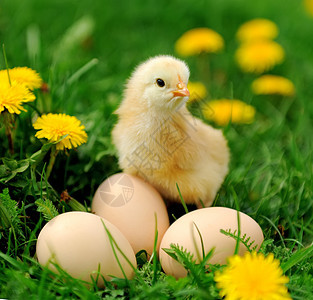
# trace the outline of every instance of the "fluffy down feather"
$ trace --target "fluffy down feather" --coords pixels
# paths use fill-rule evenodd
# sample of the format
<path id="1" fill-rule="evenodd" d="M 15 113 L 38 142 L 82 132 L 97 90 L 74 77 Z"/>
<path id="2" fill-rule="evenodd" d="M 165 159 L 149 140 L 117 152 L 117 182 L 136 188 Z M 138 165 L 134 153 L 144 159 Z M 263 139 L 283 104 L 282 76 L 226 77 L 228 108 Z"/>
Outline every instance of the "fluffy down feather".
<path id="1" fill-rule="evenodd" d="M 112 139 L 118 151 L 119 163 L 124 172 L 138 176 L 149 182 L 162 194 L 165 199 L 173 201 L 180 201 L 176 183 L 179 187 L 185 202 L 201 207 L 200 200 L 207 206 L 211 205 L 228 171 L 229 153 L 226 141 L 221 131 L 213 128 L 192 116 L 187 109 L 185 104 L 189 96 L 187 85 L 189 77 L 189 70 L 186 64 L 182 61 L 170 56 L 158 56 L 148 60 L 137 67 L 129 79 L 125 89 L 123 101 L 117 111 L 119 119 L 112 132 Z"/>

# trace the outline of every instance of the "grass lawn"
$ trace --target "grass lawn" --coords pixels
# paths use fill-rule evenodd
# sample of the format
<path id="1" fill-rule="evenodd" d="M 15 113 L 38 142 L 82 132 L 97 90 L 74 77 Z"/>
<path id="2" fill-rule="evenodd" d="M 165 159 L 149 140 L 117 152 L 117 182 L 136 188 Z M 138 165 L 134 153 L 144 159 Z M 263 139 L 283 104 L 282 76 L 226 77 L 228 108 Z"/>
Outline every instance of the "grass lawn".
<path id="1" fill-rule="evenodd" d="M 34 91 L 37 100 L 23 105 L 27 110 L 15 116 L 15 122 L 8 120 L 8 112 L 1 111 L 0 131 L 0 298 L 17 299 L 203 299 L 221 299 L 214 280 L 214 270 L 221 270 L 222 266 L 211 266 L 211 273 L 195 264 L 190 267 L 188 255 L 181 254 L 191 273 L 186 277 L 178 280 L 164 274 L 156 257 L 151 261 L 142 253 L 137 254 L 138 270 L 133 280 L 116 279 L 106 283 L 106 289 L 99 289 L 95 284 L 88 287 L 62 271 L 57 275 L 39 265 L 35 256 L 36 239 L 42 227 L 56 214 L 81 208 L 90 209 L 91 201 L 99 184 L 109 176 L 120 171 L 115 149 L 111 142 L 110 132 L 117 119 L 113 112 L 121 101 L 125 82 L 136 65 L 149 57 L 160 54 L 170 54 L 185 60 L 191 69 L 190 80 L 204 83 L 208 91 L 205 101 L 224 98 L 239 99 L 256 109 L 254 121 L 247 124 L 230 123 L 221 127 L 210 120 L 205 121 L 213 126 L 222 128 L 228 141 L 231 153 L 230 170 L 220 190 L 214 205 L 238 209 L 258 221 L 266 239 L 260 251 L 266 255 L 272 252 L 289 280 L 287 287 L 292 299 L 313 299 L 313 157 L 313 87 L 313 12 L 309 13 L 301 0 L 263 0 L 249 1 L 239 0 L 157 1 L 95 0 L 91 1 L 55 0 L 2 0 L 0 4 L 0 40 L 5 49 L 8 67 L 27 66 L 37 71 L 46 83 L 45 87 Z M 235 53 L 239 46 L 235 35 L 241 24 L 255 18 L 267 18 L 279 27 L 279 33 L 275 40 L 284 50 L 284 60 L 265 73 L 282 76 L 291 80 L 296 88 L 293 96 L 268 95 L 254 95 L 250 83 L 262 74 L 244 73 L 235 61 Z M 51 144 L 45 146 L 35 136 L 36 131 L 32 125 L 37 114 L 50 112 L 76 116 L 86 128 L 88 141 L 74 150 L 59 153 L 48 180 L 46 175 Z M 209 27 L 223 36 L 225 46 L 221 52 L 207 56 L 180 57 L 174 47 L 176 41 L 185 31 L 199 27 Z M 10 148 L 5 127 L 8 122 L 12 124 L 14 153 L 10 153 Z M 65 190 L 76 200 L 69 204 L 59 200 Z M 203 118 L 199 103 L 193 103 L 189 108 L 198 116 Z M 6 69 L 5 57 L 0 54 L 0 69 Z"/>

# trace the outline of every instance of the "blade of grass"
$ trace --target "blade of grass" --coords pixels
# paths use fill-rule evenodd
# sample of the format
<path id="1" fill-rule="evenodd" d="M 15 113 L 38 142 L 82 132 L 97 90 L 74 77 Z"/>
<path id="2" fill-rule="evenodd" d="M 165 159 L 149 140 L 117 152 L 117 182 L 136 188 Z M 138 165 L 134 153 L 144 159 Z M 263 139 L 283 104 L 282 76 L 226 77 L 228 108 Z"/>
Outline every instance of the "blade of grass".
<path id="1" fill-rule="evenodd" d="M 3 54 L 4 58 L 5 66 L 7 71 L 8 79 L 10 86 L 12 85 L 11 82 L 10 76 L 9 73 L 9 68 L 7 58 L 5 49 L 5 45 L 3 43 L 2 45 Z"/>
<path id="2" fill-rule="evenodd" d="M 209 259 L 213 256 L 215 249 L 215 247 L 213 247 L 205 256 L 202 261 L 201 264 L 203 268 L 205 267 Z"/>
<path id="3" fill-rule="evenodd" d="M 313 242 L 310 246 L 304 249 L 302 249 L 296 252 L 285 262 L 281 264 L 281 267 L 284 273 L 291 268 L 305 259 L 310 259 L 313 255 Z"/>
<path id="4" fill-rule="evenodd" d="M 233 197 L 235 202 L 237 213 L 237 224 L 238 232 L 236 242 L 234 253 L 234 255 L 237 255 L 239 253 L 240 241 L 241 231 L 240 214 L 240 209 L 239 204 L 238 197 L 233 187 L 231 188 Z"/>
<path id="5" fill-rule="evenodd" d="M 283 238 L 279 230 L 273 222 L 267 217 L 262 215 L 261 217 L 268 221 L 276 231 L 278 235 L 279 236 L 282 243 L 285 249 L 286 247 L 286 246 Z"/>
<path id="6" fill-rule="evenodd" d="M 123 257 L 133 270 L 135 273 L 136 275 L 137 270 L 126 255 L 125 254 L 118 245 L 110 232 L 104 223 L 102 219 L 101 221 L 109 238 L 112 249 L 119 265 L 120 266 L 123 273 L 123 275 L 127 276 L 126 275 L 121 265 L 116 253 L 115 248 L 120 252 Z M 144 281 L 139 276 L 140 281 L 143 283 Z M 127 277 L 126 280 L 128 281 Z"/>
<path id="7" fill-rule="evenodd" d="M 101 220 L 104 227 L 106 231 L 109 238 L 110 244 L 115 258 L 123 274 L 124 278 L 126 280 L 128 287 L 129 285 L 128 279 L 120 261 L 117 254 L 115 249 L 116 243 L 111 234 L 104 223 L 103 220 Z M 121 251 L 119 248 L 118 250 L 121 252 Z M 126 258 L 126 255 L 125 256 Z"/>
<path id="8" fill-rule="evenodd" d="M 40 48 L 41 48 L 40 41 L 40 30 L 38 25 L 36 24 L 32 24 L 28 26 L 26 30 L 26 41 L 28 56 L 30 60 L 34 65 L 35 61 L 35 60 L 39 58 Z"/>
<path id="9" fill-rule="evenodd" d="M 157 221 L 157 217 L 156 213 L 154 214 L 155 218 L 155 236 L 154 240 L 153 257 L 153 272 L 152 285 L 155 285 L 156 281 L 157 283 L 158 278 L 157 261 L 158 263 L 157 253 L 157 249 L 158 234 Z"/>
<path id="10" fill-rule="evenodd" d="M 192 232 L 192 234 L 193 241 L 197 254 L 197 256 L 200 262 L 201 261 L 204 259 L 205 255 L 204 244 L 202 236 L 200 231 L 198 227 L 194 221 L 193 223 L 193 227 L 194 225 L 199 235 L 201 244 L 202 256 L 201 258 L 200 254 L 195 238 L 193 229 L 191 232 Z"/>
<path id="11" fill-rule="evenodd" d="M 183 198 L 179 187 L 177 183 L 176 184 L 176 185 L 180 198 L 182 204 L 184 208 L 186 214 L 189 212 L 185 202 Z"/>
<path id="12" fill-rule="evenodd" d="M 92 59 L 79 69 L 67 80 L 67 84 L 70 85 L 79 80 L 79 79 L 82 75 L 86 73 L 91 69 L 98 64 L 99 60 L 95 58 Z"/>

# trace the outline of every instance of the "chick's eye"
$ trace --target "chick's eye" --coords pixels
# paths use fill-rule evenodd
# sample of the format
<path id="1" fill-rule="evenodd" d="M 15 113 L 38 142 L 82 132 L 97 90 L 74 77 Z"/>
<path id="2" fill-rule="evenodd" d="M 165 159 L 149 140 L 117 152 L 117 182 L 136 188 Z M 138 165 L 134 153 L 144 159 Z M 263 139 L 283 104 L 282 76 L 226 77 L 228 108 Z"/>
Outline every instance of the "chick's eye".
<path id="1" fill-rule="evenodd" d="M 165 85 L 165 84 L 164 80 L 163 80 L 159 78 L 159 79 L 156 80 L 157 85 L 160 87 L 164 87 Z"/>

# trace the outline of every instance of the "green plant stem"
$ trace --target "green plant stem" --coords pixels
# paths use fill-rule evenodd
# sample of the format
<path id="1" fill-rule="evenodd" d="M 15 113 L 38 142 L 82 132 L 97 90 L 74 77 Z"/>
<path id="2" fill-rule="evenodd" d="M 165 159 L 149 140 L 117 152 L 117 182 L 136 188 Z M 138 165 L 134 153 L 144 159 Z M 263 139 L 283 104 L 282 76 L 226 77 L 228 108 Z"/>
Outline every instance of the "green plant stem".
<path id="1" fill-rule="evenodd" d="M 51 150 L 49 163 L 47 168 L 46 177 L 47 181 L 48 179 L 49 178 L 55 162 L 56 157 L 58 153 L 58 150 L 57 150 L 55 145 L 53 145 Z"/>
<path id="2" fill-rule="evenodd" d="M 5 131 L 8 141 L 9 147 L 9 151 L 12 156 L 14 153 L 14 148 L 13 137 L 12 132 L 10 126 L 5 125 L 7 126 L 5 126 Z"/>
<path id="3" fill-rule="evenodd" d="M 5 133 L 7 137 L 8 140 L 9 152 L 12 156 L 14 153 L 14 143 L 13 139 L 12 126 L 14 122 L 14 116 L 11 114 L 6 110 L 5 110 L 2 115 L 3 115 L 3 119 L 5 128 Z"/>

